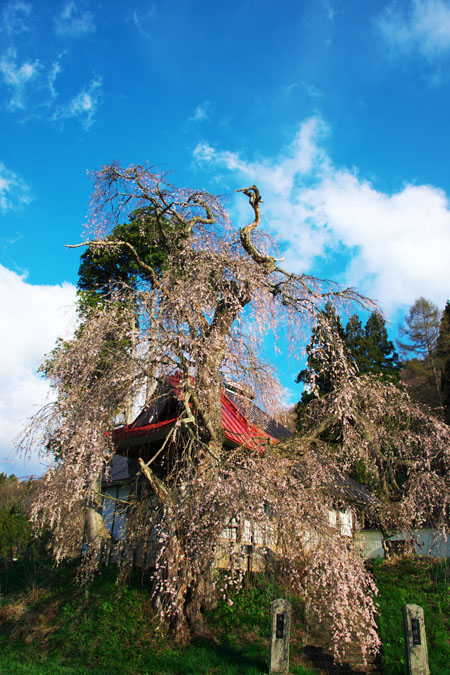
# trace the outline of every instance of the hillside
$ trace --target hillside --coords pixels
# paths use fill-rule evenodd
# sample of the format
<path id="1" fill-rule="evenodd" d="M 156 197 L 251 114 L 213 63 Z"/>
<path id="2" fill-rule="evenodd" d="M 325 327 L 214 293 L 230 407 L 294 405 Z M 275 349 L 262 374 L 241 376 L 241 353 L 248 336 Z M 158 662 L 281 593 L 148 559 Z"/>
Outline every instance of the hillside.
<path id="1" fill-rule="evenodd" d="M 0 567 L 0 671 L 6 675 L 23 674 L 32 675 L 93 673 L 100 675 L 126 673 L 130 675 L 159 674 L 223 673 L 229 675 L 256 675 L 267 672 L 270 602 L 281 593 L 274 584 L 256 576 L 247 582 L 240 595 L 222 601 L 215 612 L 208 617 L 208 630 L 203 639 L 182 648 L 175 645 L 173 637 L 160 631 L 151 607 L 149 585 L 137 573 L 125 586 L 117 587 L 114 567 L 106 568 L 86 594 L 76 582 L 76 568 L 73 564 L 54 569 L 49 562 L 29 563 L 20 562 Z M 374 571 L 380 594 L 380 628 L 383 641 L 382 667 L 376 670 L 393 675 L 405 673 L 401 610 L 403 603 L 414 602 L 424 607 L 429 649 L 431 673 L 441 675 L 450 672 L 450 601 L 449 597 L 450 579 L 446 564 L 424 559 L 409 559 L 375 564 Z M 291 673 L 298 675 L 319 672 L 359 672 L 348 668 L 336 668 L 327 654 L 326 644 L 312 641 L 312 632 L 307 630 L 302 603 L 294 598 L 294 627 L 291 645 Z"/>

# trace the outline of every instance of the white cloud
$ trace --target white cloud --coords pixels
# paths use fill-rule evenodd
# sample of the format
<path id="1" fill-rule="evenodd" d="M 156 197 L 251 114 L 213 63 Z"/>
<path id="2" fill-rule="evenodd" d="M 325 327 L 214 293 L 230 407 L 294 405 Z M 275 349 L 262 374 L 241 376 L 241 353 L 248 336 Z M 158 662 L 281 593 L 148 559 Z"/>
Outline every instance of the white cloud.
<path id="1" fill-rule="evenodd" d="M 4 213 L 9 210 L 13 210 L 25 205 L 32 200 L 31 192 L 25 181 L 15 173 L 7 168 L 0 160 L 0 212 Z"/>
<path id="2" fill-rule="evenodd" d="M 61 12 L 54 20 L 55 32 L 59 37 L 80 38 L 96 30 L 92 13 L 88 11 L 82 11 L 73 0 L 70 1 L 65 3 Z"/>
<path id="3" fill-rule="evenodd" d="M 301 199 L 307 211 L 309 220 L 317 227 L 325 226 L 330 238 L 327 244 L 331 246 L 341 243 L 349 249 L 358 247 L 346 268 L 346 281 L 380 301 L 384 309 L 390 311 L 403 304 L 412 304 L 416 298 L 422 295 L 429 297 L 443 307 L 449 293 L 450 275 L 447 253 L 450 248 L 450 213 L 448 199 L 444 192 L 432 186 L 407 185 L 400 191 L 391 195 L 377 191 L 370 183 L 361 180 L 350 171 L 334 171 L 315 188 L 303 191 Z"/>
<path id="4" fill-rule="evenodd" d="M 281 239 L 286 258 L 285 265 L 297 272 L 313 272 L 316 263 L 332 260 L 337 251 L 346 253 L 345 267 L 335 270 L 343 282 L 357 287 L 369 296 L 377 299 L 385 311 L 390 312 L 403 305 L 411 304 L 422 294 L 443 307 L 449 293 L 450 277 L 448 254 L 450 247 L 450 210 L 447 197 L 444 192 L 432 186 L 407 185 L 397 193 L 387 194 L 376 190 L 371 183 L 360 178 L 355 171 L 334 167 L 323 146 L 327 129 L 320 118 L 313 117 L 302 124 L 293 141 L 281 156 L 252 162 L 228 151 L 218 151 L 206 143 L 197 145 L 194 155 L 198 162 L 214 167 L 216 172 L 225 169 L 238 175 L 241 182 L 258 184 L 264 200 L 263 220 L 266 226 Z"/>
<path id="5" fill-rule="evenodd" d="M 102 78 L 95 78 L 66 104 L 58 106 L 53 115 L 52 119 L 56 121 L 65 119 L 76 118 L 80 119 L 84 128 L 89 129 L 94 121 L 98 106 L 101 92 Z"/>
<path id="6" fill-rule="evenodd" d="M 450 4 L 444 0 L 411 0 L 401 3 L 393 2 L 387 6 L 383 12 L 376 18 L 376 24 L 384 40 L 392 50 L 405 55 L 416 53 L 430 61 L 441 55 L 449 53 L 450 47 Z"/>
<path id="7" fill-rule="evenodd" d="M 41 70 L 41 65 L 37 59 L 33 63 L 29 61 L 24 61 L 21 65 L 17 64 L 17 55 L 15 50 L 11 48 L 0 58 L 0 74 L 4 82 L 10 91 L 10 98 L 8 104 L 10 110 L 24 109 L 26 105 L 26 93 L 33 80 L 36 80 Z"/>
<path id="8" fill-rule="evenodd" d="M 23 121 L 30 119 L 37 119 L 51 121 L 78 118 L 85 129 L 89 129 L 94 121 L 99 102 L 102 79 L 91 74 L 91 80 L 84 79 L 84 84 L 78 92 L 61 97 L 58 84 L 63 72 L 61 62 L 63 57 L 70 56 L 70 50 L 56 50 L 52 42 L 47 40 L 45 52 L 35 56 L 35 49 L 39 42 L 39 24 L 35 26 L 34 39 L 27 42 L 21 41 L 21 53 L 16 48 L 15 34 L 31 30 L 32 6 L 22 0 L 11 0 L 0 12 L 0 35 L 7 36 L 8 40 L 4 39 L 3 50 L 0 54 L 0 107 L 19 114 Z M 80 38 L 94 31 L 95 27 L 92 12 L 81 10 L 81 5 L 74 0 L 64 0 L 60 12 L 54 19 L 54 30 L 60 36 L 66 38 Z M 33 49 L 33 57 L 26 56 Z"/>
<path id="9" fill-rule="evenodd" d="M 32 13 L 32 9 L 31 5 L 21 0 L 13 0 L 13 1 L 6 3 L 2 13 L 0 26 L 2 31 L 11 36 L 12 35 L 21 33 L 30 30 L 29 21 L 28 21 Z"/>
<path id="10" fill-rule="evenodd" d="M 22 430 L 25 419 L 35 413 L 46 401 L 48 394 L 48 384 L 35 372 L 45 353 L 51 350 L 58 336 L 68 337 L 74 325 L 74 317 L 75 287 L 68 283 L 64 283 L 60 286 L 31 285 L 22 277 L 0 265 L 0 324 L 3 328 L 0 332 L 0 470 L 8 473 L 15 472 L 21 475 L 44 471 L 36 457 L 26 464 L 16 457 L 13 447 L 13 441 Z"/>
<path id="11" fill-rule="evenodd" d="M 210 102 L 205 100 L 204 102 L 196 106 L 194 110 L 190 116 L 189 115 L 188 121 L 193 122 L 199 122 L 204 121 L 208 119 L 210 114 Z"/>
<path id="12" fill-rule="evenodd" d="M 317 171 L 325 171 L 329 160 L 323 149 L 319 146 L 318 141 L 323 139 L 328 132 L 326 124 L 318 117 L 312 117 L 301 125 L 286 155 L 276 160 L 264 158 L 254 162 L 249 162 L 241 159 L 238 154 L 227 151 L 217 151 L 206 143 L 199 143 L 194 150 L 194 157 L 200 162 L 213 162 L 218 166 L 240 173 L 254 183 L 259 182 L 272 187 L 271 191 L 282 196 L 289 196 L 294 186 L 295 181 L 311 171 L 313 167 Z"/>

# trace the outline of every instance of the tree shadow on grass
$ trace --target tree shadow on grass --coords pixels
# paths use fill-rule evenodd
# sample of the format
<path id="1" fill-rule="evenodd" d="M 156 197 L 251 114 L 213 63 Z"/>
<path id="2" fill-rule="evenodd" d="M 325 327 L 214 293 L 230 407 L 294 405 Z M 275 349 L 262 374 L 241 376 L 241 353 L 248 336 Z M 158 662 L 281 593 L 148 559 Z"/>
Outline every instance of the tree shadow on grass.
<path id="1" fill-rule="evenodd" d="M 183 673 L 192 674 L 201 672 L 208 673 L 214 673 L 217 667 L 217 672 L 240 675 L 259 675 L 267 672 L 268 665 L 265 646 L 251 641 L 244 646 L 227 643 L 218 644 L 212 640 L 202 639 L 194 640 L 184 654 Z M 204 663 L 205 670 L 199 670 Z"/>
<path id="2" fill-rule="evenodd" d="M 368 671 L 365 669 L 361 670 L 347 662 L 340 663 L 336 663 L 332 656 L 321 647 L 309 645 L 303 648 L 303 652 L 310 662 L 314 669 L 320 670 L 320 672 L 324 672 L 330 675 L 365 675 Z M 371 670 L 371 672 L 378 672 L 379 660 L 378 659 Z"/>

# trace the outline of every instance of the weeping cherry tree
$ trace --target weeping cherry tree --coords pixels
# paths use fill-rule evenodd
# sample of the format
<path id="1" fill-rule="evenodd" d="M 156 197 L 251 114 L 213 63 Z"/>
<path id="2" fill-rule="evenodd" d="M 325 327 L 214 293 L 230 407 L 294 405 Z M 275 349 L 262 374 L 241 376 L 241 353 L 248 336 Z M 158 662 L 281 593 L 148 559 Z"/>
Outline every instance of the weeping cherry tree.
<path id="1" fill-rule="evenodd" d="M 268 331 L 287 333 L 294 342 L 306 337 L 326 304 L 373 307 L 355 291 L 315 277 L 286 271 L 272 253 L 274 245 L 260 229 L 260 194 L 255 184 L 239 191 L 248 198 L 252 222 L 235 230 L 220 200 L 204 191 L 176 188 L 151 167 L 109 165 L 94 174 L 94 189 L 84 245 L 91 250 L 125 250 L 142 273 L 128 285 L 126 275 L 112 286 L 106 299 L 87 312 L 73 340 L 58 345 L 45 361 L 45 371 L 56 396 L 31 421 L 21 442 L 22 450 L 54 453 L 55 463 L 42 480 L 30 512 L 37 527 L 48 526 L 53 532 L 52 549 L 56 562 L 71 555 L 70 531 L 73 513 L 86 512 L 88 549 L 81 563 L 89 574 L 101 561 L 101 551 L 109 536 L 99 514 L 99 480 L 115 451 L 111 431 L 115 415 L 176 373 L 183 411 L 163 442 L 174 458 L 165 476 L 157 475 L 151 460 L 140 458 L 140 470 L 158 506 L 150 511 L 145 500 L 130 504 L 121 564 L 125 570 L 131 563 L 126 553 L 141 539 L 157 534 L 158 551 L 152 570 L 155 606 L 163 621 L 174 628 L 181 641 L 202 629 L 203 613 L 219 590 L 214 568 L 218 536 L 235 514 L 258 526 L 272 553 L 270 560 L 280 576 L 320 614 L 334 621 L 333 637 L 336 655 L 343 656 L 346 646 L 356 640 L 365 654 L 378 648 L 373 598 L 374 586 L 358 553 L 352 550 L 349 540 L 329 525 L 328 512 L 333 506 L 333 491 L 323 489 L 334 477 L 307 436 L 253 450 L 247 446 L 224 448 L 220 394 L 224 377 L 254 391 L 259 404 L 272 411 L 280 390 L 271 367 L 260 355 L 259 345 Z M 346 414 L 356 388 L 359 392 L 363 381 L 355 379 L 338 336 L 331 331 L 330 374 L 341 382 L 339 407 L 318 413 L 317 420 Z M 164 266 L 157 269 L 140 257 L 138 247 L 111 235 L 119 222 L 136 212 L 133 223 L 139 225 L 139 214 L 151 213 L 151 222 L 143 215 L 141 235 L 149 246 L 164 251 Z M 353 437 L 343 446 L 349 454 L 364 437 L 363 451 L 369 453 L 373 443 L 369 432 L 354 425 Z M 229 574 L 221 584 L 239 584 L 243 576 L 238 561 L 231 560 Z"/>

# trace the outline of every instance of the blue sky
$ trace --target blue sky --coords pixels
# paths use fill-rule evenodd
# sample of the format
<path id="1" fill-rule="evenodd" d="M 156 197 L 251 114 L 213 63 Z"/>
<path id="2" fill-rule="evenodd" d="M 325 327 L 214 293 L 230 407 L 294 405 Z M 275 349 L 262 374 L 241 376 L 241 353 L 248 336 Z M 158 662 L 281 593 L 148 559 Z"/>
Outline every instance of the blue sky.
<path id="1" fill-rule="evenodd" d="M 280 3 L 236 0 L 232 3 L 139 1 L 117 2 L 3 0 L 0 4 L 0 274 L 0 470 L 24 475 L 44 470 L 35 457 L 28 465 L 12 454 L 12 440 L 27 417 L 46 401 L 46 383 L 35 373 L 38 364 L 58 335 L 70 332 L 79 251 L 65 249 L 63 244 L 79 242 L 91 188 L 87 171 L 118 159 L 122 164 L 147 162 L 174 172 L 171 181 L 225 195 L 237 226 L 248 218 L 248 204 L 233 191 L 256 182 L 264 197 L 264 224 L 279 240 L 289 269 L 332 277 L 377 299 L 395 327 L 408 306 L 421 294 L 442 307 L 449 296 L 450 196 L 448 161 L 450 154 L 450 2 L 446 0 L 299 0 Z M 300 367 L 296 362 L 283 369 L 283 384 L 295 400 L 294 378 Z"/>

